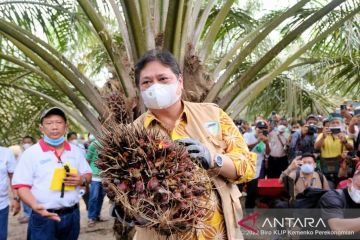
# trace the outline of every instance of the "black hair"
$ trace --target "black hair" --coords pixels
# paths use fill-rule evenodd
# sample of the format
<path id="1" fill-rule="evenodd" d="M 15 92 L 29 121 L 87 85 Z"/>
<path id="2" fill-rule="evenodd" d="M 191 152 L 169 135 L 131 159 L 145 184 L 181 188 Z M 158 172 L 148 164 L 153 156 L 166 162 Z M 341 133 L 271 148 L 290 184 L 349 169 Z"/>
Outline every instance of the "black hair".
<path id="1" fill-rule="evenodd" d="M 22 140 L 27 139 L 25 138 L 31 139 L 32 142 L 35 143 L 35 139 L 31 136 L 29 135 L 27 135 L 23 137 Z"/>
<path id="2" fill-rule="evenodd" d="M 314 156 L 315 155 L 309 152 L 305 152 L 307 153 L 303 153 L 301 156 L 301 160 L 302 159 L 306 157 L 310 157 L 313 158 L 314 162 L 316 162 L 316 157 Z"/>
<path id="3" fill-rule="evenodd" d="M 180 68 L 175 58 L 169 51 L 163 50 L 154 49 L 145 53 L 140 60 L 136 63 L 135 68 L 135 80 L 136 86 L 139 86 L 140 82 L 140 73 L 146 65 L 150 62 L 154 61 L 158 61 L 162 64 L 168 66 L 177 77 L 181 74 Z"/>
<path id="4" fill-rule="evenodd" d="M 73 131 L 71 131 L 67 133 L 67 140 L 71 138 L 70 137 L 73 135 L 76 135 L 77 137 L 77 133 Z"/>

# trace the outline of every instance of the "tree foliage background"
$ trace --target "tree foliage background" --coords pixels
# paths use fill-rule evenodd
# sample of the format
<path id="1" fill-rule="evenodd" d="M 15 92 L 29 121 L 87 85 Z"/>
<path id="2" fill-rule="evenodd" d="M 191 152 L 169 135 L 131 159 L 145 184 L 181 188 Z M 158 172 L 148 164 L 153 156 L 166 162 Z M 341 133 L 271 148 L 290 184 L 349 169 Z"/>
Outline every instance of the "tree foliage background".
<path id="1" fill-rule="evenodd" d="M 216 102 L 234 118 L 245 117 L 250 119 L 261 112 L 266 116 L 274 110 L 288 117 L 303 116 L 311 112 L 325 114 L 330 111 L 345 98 L 357 98 L 359 90 L 360 8 L 359 0 L 339 0 L 325 1 L 305 0 L 295 1 L 282 9 L 264 10 L 265 1 L 210 0 L 197 1 L 193 0 L 106 0 L 0 0 L 0 143 L 5 145 L 14 144 L 26 133 L 39 137 L 37 129 L 37 119 L 43 109 L 55 105 L 62 107 L 71 117 L 71 129 L 95 132 L 100 128 L 99 116 L 106 117 L 108 105 L 107 96 L 119 92 L 125 99 L 124 109 L 135 117 L 145 110 L 139 98 L 133 78 L 133 66 L 139 57 L 149 49 L 158 48 L 168 49 L 175 55 L 183 71 L 185 82 L 185 99 Z"/>

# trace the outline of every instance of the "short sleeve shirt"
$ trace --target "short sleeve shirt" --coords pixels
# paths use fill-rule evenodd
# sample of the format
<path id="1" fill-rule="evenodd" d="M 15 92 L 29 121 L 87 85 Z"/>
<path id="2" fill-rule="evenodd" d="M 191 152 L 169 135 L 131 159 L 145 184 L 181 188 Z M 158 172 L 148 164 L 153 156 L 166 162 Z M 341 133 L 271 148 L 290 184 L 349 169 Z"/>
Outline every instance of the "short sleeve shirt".
<path id="1" fill-rule="evenodd" d="M 74 190 L 65 191 L 63 199 L 61 196 L 61 192 L 50 188 L 55 169 L 58 168 L 63 168 L 63 164 L 69 164 L 71 168 L 76 168 L 78 174 L 80 175 L 91 174 L 91 169 L 85 158 L 83 153 L 80 148 L 69 144 L 65 141 L 65 149 L 60 157 L 61 161 L 56 157 L 54 152 L 47 146 L 43 140 L 40 140 L 39 142 L 28 149 L 22 154 L 14 174 L 12 186 L 16 188 L 26 187 L 30 187 L 32 192 L 38 203 L 43 205 L 47 209 L 58 209 L 72 206 L 79 202 L 80 198 L 79 192 L 80 188 L 79 186 Z"/>
<path id="2" fill-rule="evenodd" d="M 341 154 L 345 149 L 345 147 L 341 142 L 339 138 L 335 138 L 331 135 L 328 135 L 325 139 L 322 147 L 321 148 L 321 157 L 326 158 L 334 158 L 340 156 Z M 316 142 L 318 141 L 322 138 L 323 134 L 321 134 L 323 133 L 319 134 L 316 140 Z M 353 140 L 351 138 L 347 137 L 347 141 L 351 144 L 353 144 Z"/>
<path id="3" fill-rule="evenodd" d="M 328 220 L 332 218 L 338 218 L 342 219 L 347 218 L 351 218 L 358 217 L 358 215 L 356 216 L 351 216 L 351 212 L 355 212 L 356 215 L 360 209 L 360 204 L 358 204 L 352 201 L 351 197 L 349 195 L 348 190 L 349 189 L 346 188 L 339 190 L 333 190 L 329 191 L 322 196 L 319 203 L 322 210 L 322 217 L 326 220 Z M 355 211 L 346 211 L 346 209 L 358 209 Z"/>
<path id="4" fill-rule="evenodd" d="M 93 141 L 89 146 L 86 154 L 86 158 L 88 161 L 90 165 L 93 175 L 92 181 L 100 181 L 100 177 L 99 175 L 101 171 L 98 167 L 97 168 L 96 162 L 99 158 L 96 146 L 100 144 L 99 143 L 98 141 Z"/>
<path id="5" fill-rule="evenodd" d="M 9 191 L 8 174 L 14 172 L 16 165 L 16 161 L 14 156 L 10 149 L 4 147 L 0 147 L 0 210 L 4 209 L 5 208 L 9 205 L 8 193 Z"/>

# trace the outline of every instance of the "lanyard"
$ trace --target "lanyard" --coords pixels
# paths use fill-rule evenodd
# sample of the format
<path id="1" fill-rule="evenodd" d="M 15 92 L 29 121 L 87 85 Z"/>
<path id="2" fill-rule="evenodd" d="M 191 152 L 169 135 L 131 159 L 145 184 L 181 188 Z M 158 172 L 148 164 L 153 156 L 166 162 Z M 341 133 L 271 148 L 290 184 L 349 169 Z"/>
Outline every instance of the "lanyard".
<path id="1" fill-rule="evenodd" d="M 68 165 L 64 165 L 61 159 L 61 156 L 64 151 L 63 149 L 59 155 L 58 150 L 57 152 L 55 148 L 49 146 L 52 151 L 55 155 L 58 160 L 58 164 L 59 162 L 64 168 L 66 173 L 69 173 L 70 171 L 70 169 Z M 63 198 L 64 196 L 65 189 L 65 185 L 66 184 L 62 183 L 61 190 L 60 198 Z"/>

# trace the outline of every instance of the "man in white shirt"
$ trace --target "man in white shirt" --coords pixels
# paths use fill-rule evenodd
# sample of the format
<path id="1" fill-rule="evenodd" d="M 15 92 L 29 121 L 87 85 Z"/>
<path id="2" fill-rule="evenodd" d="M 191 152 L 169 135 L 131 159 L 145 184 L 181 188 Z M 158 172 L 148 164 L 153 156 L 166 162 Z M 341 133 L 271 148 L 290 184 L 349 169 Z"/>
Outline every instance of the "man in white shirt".
<path id="1" fill-rule="evenodd" d="M 59 108 L 54 107 L 44 111 L 40 118 L 40 130 L 44 137 L 36 144 L 32 146 L 23 153 L 16 168 L 13 181 L 13 187 L 18 189 L 21 200 L 32 208 L 28 229 L 28 239 L 34 239 L 39 240 L 44 239 L 59 239 L 74 240 L 78 238 L 80 229 L 80 216 L 78 204 L 80 197 L 80 186 L 84 186 L 91 181 L 91 170 L 81 150 L 65 141 L 64 136 L 67 129 L 67 120 L 63 111 Z"/>
<path id="2" fill-rule="evenodd" d="M 246 184 L 247 194 L 245 203 L 245 207 L 248 212 L 250 212 L 254 209 L 255 205 L 257 188 L 258 183 L 258 179 L 264 177 L 264 164 L 265 156 L 270 153 L 270 149 L 268 137 L 268 128 L 267 124 L 263 121 L 258 121 L 254 132 L 248 132 L 244 134 L 244 139 L 252 153 L 253 151 L 257 156 L 256 169 L 256 173 L 255 177 L 251 181 Z"/>
<path id="3" fill-rule="evenodd" d="M 286 149 L 288 145 L 288 136 L 286 132 L 286 127 L 283 125 L 278 125 L 277 130 L 273 130 L 269 135 L 270 143 L 270 148 L 271 150 L 268 162 L 268 178 L 279 178 L 283 170 L 284 171 L 288 166 L 288 158 L 287 154 Z"/>
<path id="4" fill-rule="evenodd" d="M 16 161 L 14 156 L 10 149 L 5 148 L 0 146 L 0 240 L 6 240 L 7 238 L 8 219 L 9 209 L 9 199 L 8 195 L 9 189 L 8 178 L 12 179 L 12 176 L 16 165 Z M 11 208 L 14 216 L 20 211 L 20 201 L 18 196 L 16 190 L 13 190 L 13 198 L 11 202 Z"/>

